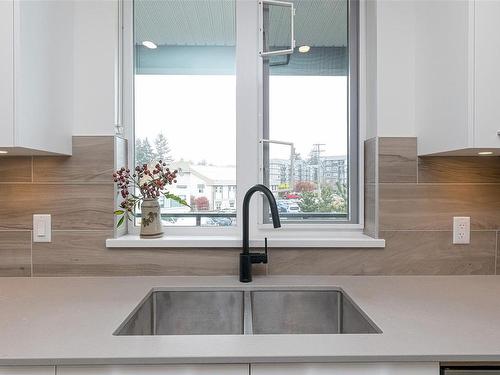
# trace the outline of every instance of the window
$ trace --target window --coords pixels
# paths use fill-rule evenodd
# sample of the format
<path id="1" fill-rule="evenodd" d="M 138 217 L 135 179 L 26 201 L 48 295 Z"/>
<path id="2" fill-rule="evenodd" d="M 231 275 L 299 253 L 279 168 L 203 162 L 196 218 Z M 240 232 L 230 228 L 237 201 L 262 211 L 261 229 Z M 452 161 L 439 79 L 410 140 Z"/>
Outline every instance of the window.
<path id="1" fill-rule="evenodd" d="M 220 210 L 224 203 L 214 205 L 214 197 L 205 186 L 209 187 L 217 180 L 230 180 L 234 185 L 236 181 L 235 104 L 235 0 L 186 1 L 182 0 L 156 1 L 135 0 L 133 4 L 135 71 L 134 75 L 135 139 L 135 159 L 138 164 L 153 163 L 160 159 L 167 162 L 171 169 L 179 169 L 178 182 L 172 186 L 171 192 L 178 195 L 182 192 L 190 204 L 190 208 L 173 202 L 162 216 L 164 225 L 200 226 L 212 221 L 199 219 Z M 236 214 L 234 210 L 224 213 L 232 219 Z M 235 226 L 236 220 L 230 220 Z"/>
<path id="2" fill-rule="evenodd" d="M 359 229 L 359 204 L 357 90 L 357 66 L 358 0 L 291 0 L 287 2 L 219 0 L 173 0 L 163 1 L 133 0 L 130 15 L 133 27 L 133 92 L 131 96 L 135 162 L 143 163 L 161 158 L 180 173 L 170 192 L 183 196 L 190 204 L 189 208 L 167 199 L 162 205 L 163 224 L 173 226 L 171 234 L 186 228 L 186 233 L 211 233 L 219 229 L 239 234 L 240 212 L 244 191 L 254 183 L 263 183 L 271 189 L 276 198 L 285 232 L 303 224 L 310 232 L 338 227 L 342 224 Z M 268 231 L 270 218 L 267 202 L 262 199 L 251 211 L 251 231 Z M 208 231 L 198 227 L 217 227 Z"/>
<path id="3" fill-rule="evenodd" d="M 349 58 L 350 43 L 356 45 L 348 37 L 348 2 L 340 0 L 294 0 L 296 47 L 291 54 L 264 56 L 263 69 L 264 112 L 263 131 L 263 149 L 262 166 L 264 183 L 271 188 L 279 204 L 284 207 L 295 207 L 282 216 L 283 220 L 290 223 L 320 222 L 357 222 L 357 191 L 352 183 L 357 179 L 350 177 L 356 174 L 357 119 L 349 115 L 349 108 L 356 105 L 356 83 L 349 74 L 355 62 Z M 263 6 L 263 42 L 264 50 L 276 51 L 284 48 L 290 34 L 289 18 L 283 16 L 284 8 L 271 2 Z M 334 176 L 331 171 L 341 167 L 342 172 Z M 265 220 L 269 223 L 270 215 L 264 215 Z M 264 212 L 269 211 L 265 202 Z M 350 182 L 353 189 L 348 189 Z"/>

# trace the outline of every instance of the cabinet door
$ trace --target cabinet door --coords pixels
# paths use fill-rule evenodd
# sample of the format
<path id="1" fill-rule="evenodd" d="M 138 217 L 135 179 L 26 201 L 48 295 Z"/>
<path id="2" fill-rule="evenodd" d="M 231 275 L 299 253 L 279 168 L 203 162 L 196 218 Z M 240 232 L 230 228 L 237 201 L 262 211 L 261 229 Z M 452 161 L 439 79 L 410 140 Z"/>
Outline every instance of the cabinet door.
<path id="1" fill-rule="evenodd" d="M 499 22 L 500 16 L 500 1 L 484 0 L 477 0 L 475 3 L 475 51 L 476 55 L 475 62 L 475 106 L 476 110 L 474 135 L 476 148 L 500 148 L 500 107 L 500 26 Z"/>
<path id="2" fill-rule="evenodd" d="M 73 43 L 73 2 L 44 0 L 30 1 L 16 1 L 14 5 L 14 23 L 15 97 L 14 104 L 15 140 L 16 146 L 37 150 L 70 155 L 72 147 L 71 143 L 73 116 Z"/>
<path id="3" fill-rule="evenodd" d="M 0 375 L 55 375 L 55 366 L 0 366 Z M 0 3 L 1 6 L 1 0 Z"/>
<path id="4" fill-rule="evenodd" d="M 57 366 L 57 375 L 249 375 L 249 366 L 245 364 L 212 365 L 130 365 L 108 366 Z"/>
<path id="5" fill-rule="evenodd" d="M 468 60 L 468 32 L 469 6 L 468 1 L 415 1 L 415 41 L 415 117 L 416 133 L 418 140 L 418 151 L 420 155 L 424 155 L 461 149 L 472 147 L 472 140 L 469 141 L 469 129 L 472 125 L 469 115 L 470 90 L 468 80 L 469 71 Z"/>
<path id="6" fill-rule="evenodd" d="M 13 0 L 7 0 L 5 1 L 0 1 L 0 46 L 2 46 L 0 49 L 0 147 L 9 147 L 13 146 L 14 139 L 13 128 L 13 114 L 14 106 L 13 97 L 14 93 L 13 88 L 13 80 L 14 76 L 13 65 Z"/>
<path id="7" fill-rule="evenodd" d="M 263 364 L 251 365 L 251 375 L 402 375 L 439 375 L 439 363 L 349 363 L 321 364 Z"/>

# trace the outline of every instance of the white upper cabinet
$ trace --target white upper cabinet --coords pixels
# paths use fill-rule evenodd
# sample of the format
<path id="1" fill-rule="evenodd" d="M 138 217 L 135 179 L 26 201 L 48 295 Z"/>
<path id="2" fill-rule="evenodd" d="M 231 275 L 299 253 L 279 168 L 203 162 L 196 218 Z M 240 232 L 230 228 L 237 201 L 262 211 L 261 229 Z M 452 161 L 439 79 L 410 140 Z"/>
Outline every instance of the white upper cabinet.
<path id="1" fill-rule="evenodd" d="M 14 130 L 13 126 L 14 114 L 14 110 L 13 106 L 14 100 L 13 71 L 14 67 L 13 51 L 13 23 L 14 5 L 12 1 L 0 1 L 0 46 L 3 46 L 0 49 L 0 146 L 12 145 L 14 141 Z"/>
<path id="2" fill-rule="evenodd" d="M 455 1 L 439 0 L 415 1 L 415 117 L 419 155 L 439 154 L 462 155 L 476 155 L 480 151 L 491 151 L 500 155 L 500 109 L 500 72 L 497 68 L 500 64 L 500 2 L 487 0 L 459 0 Z"/>
<path id="3" fill-rule="evenodd" d="M 0 149 L 8 150 L 10 154 L 58 154 L 71 155 L 71 141 L 73 125 L 73 2 L 42 0 L 38 1 L 16 0 L 0 1 L 0 42 L 3 47 L 0 52 L 0 79 L 2 83 L 0 90 Z"/>
<path id="4" fill-rule="evenodd" d="M 500 148 L 500 21 L 500 1 L 488 0 L 476 0 L 475 5 L 475 116 L 474 139 L 476 147 L 495 148 Z"/>

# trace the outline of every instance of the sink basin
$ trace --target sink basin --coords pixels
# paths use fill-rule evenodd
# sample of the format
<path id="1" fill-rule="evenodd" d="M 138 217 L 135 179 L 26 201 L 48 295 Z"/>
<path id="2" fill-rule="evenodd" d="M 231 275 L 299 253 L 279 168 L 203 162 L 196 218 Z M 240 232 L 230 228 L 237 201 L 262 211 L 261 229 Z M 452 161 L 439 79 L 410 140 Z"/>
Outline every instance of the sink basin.
<path id="1" fill-rule="evenodd" d="M 346 334 L 381 333 L 379 329 L 343 291 L 334 289 L 322 290 L 269 290 L 240 290 L 172 291 L 152 290 L 113 334 L 118 335 L 215 335 L 270 334 Z"/>
<path id="2" fill-rule="evenodd" d="M 222 335 L 243 334 L 243 292 L 239 291 L 152 291 L 117 331 L 115 335 L 212 335 L 217 334 Z"/>
<path id="3" fill-rule="evenodd" d="M 380 332 L 376 327 L 352 301 L 341 291 L 331 290 L 315 291 L 280 290 L 282 291 L 255 291 L 251 293 L 252 297 L 253 334 L 345 334 L 376 333 Z"/>

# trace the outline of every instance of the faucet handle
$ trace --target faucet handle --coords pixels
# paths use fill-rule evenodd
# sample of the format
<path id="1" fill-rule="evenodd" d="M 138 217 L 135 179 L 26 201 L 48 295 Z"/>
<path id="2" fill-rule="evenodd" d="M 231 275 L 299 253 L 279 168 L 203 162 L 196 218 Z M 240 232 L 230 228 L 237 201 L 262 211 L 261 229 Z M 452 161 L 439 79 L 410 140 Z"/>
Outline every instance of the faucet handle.
<path id="1" fill-rule="evenodd" d="M 263 263 L 267 264 L 268 262 L 268 243 L 267 238 L 266 236 L 264 240 L 265 244 L 264 251 L 265 252 L 264 257 L 264 261 Z"/>
<path id="2" fill-rule="evenodd" d="M 266 264 L 268 263 L 268 259 L 267 242 L 267 238 L 265 238 L 265 244 L 264 253 L 257 253 L 259 252 L 254 253 L 250 253 L 246 256 L 250 256 L 250 262 L 253 264 L 263 263 Z M 241 256 L 245 256 L 243 253 L 239 255 Z"/>

